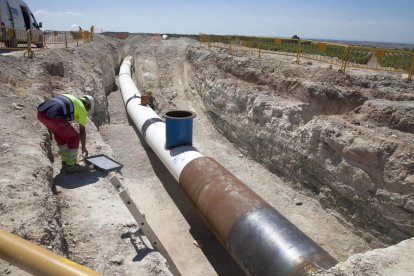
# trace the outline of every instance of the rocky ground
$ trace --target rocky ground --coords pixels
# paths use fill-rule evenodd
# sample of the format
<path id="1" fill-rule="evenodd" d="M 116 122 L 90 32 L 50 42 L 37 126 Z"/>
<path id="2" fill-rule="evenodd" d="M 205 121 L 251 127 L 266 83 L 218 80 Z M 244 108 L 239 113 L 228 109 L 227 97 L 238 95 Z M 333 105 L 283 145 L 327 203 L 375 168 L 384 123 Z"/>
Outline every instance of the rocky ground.
<path id="1" fill-rule="evenodd" d="M 414 136 L 414 84 L 405 82 L 399 74 L 351 70 L 345 74 L 325 64 L 304 61 L 299 65 L 292 63 L 292 58 L 266 54 L 261 60 L 252 55 L 214 49 L 210 51 L 189 39 L 159 40 L 142 36 L 134 37 L 121 43 L 110 38 L 97 36 L 93 43 L 69 49 L 48 49 L 37 51 L 35 60 L 27 60 L 19 53 L 0 57 L 0 123 L 0 176 L 0 227 L 43 246 L 106 275 L 169 275 L 165 259 L 151 248 L 105 176 L 99 172 L 70 176 L 61 173 L 55 144 L 47 131 L 35 118 L 36 106 L 45 99 L 61 93 L 93 94 L 98 102 L 96 112 L 88 123 L 87 147 L 91 154 L 105 153 L 125 163 L 122 174 L 131 181 L 125 184 L 147 212 L 153 212 L 160 216 L 166 212 L 171 226 L 182 222 L 189 225 L 190 237 L 204 245 L 197 253 L 209 274 L 236 275 L 240 273 L 197 216 L 179 190 L 175 190 L 175 182 L 127 122 L 116 87 L 116 73 L 122 57 L 128 54 L 134 55 L 134 76 L 139 88 L 152 91 L 157 99 L 156 111 L 160 114 L 172 109 L 188 109 L 196 112 L 194 146 L 204 154 L 215 158 L 341 262 L 329 275 L 411 275 L 413 270 L 409 253 L 413 246 L 414 226 Z M 0 260 L 0 274 L 20 275 L 25 273 Z M 397 245 L 383 249 L 369 250 L 401 242 Z M 183 218 L 171 210 L 176 207 Z"/>
<path id="2" fill-rule="evenodd" d="M 199 48 L 187 48 L 187 58 L 191 66 L 190 85 L 202 98 L 210 118 L 228 139 L 237 145 L 246 153 L 275 173 L 294 183 L 299 183 L 314 193 L 324 206 L 341 212 L 353 225 L 370 233 L 363 234 L 368 242 L 375 236 L 387 243 L 394 243 L 413 236 L 413 205 L 414 139 L 412 131 L 412 120 L 414 112 L 414 84 L 405 82 L 399 74 L 387 74 L 383 73 L 363 75 L 359 70 L 357 76 L 351 71 L 348 75 L 326 65 L 307 63 L 296 65 L 287 59 L 272 57 L 260 59 L 250 56 L 234 57 L 223 51 L 210 51 Z"/>
<path id="3" fill-rule="evenodd" d="M 115 81 L 115 73 L 119 67 L 121 55 L 121 46 L 119 42 L 105 37 L 97 36 L 94 42 L 76 48 L 60 49 L 47 49 L 36 51 L 36 59 L 30 60 L 22 57 L 22 52 L 0 57 L 0 113 L 2 118 L 0 136 L 1 158 L 0 165 L 0 227 L 97 271 L 105 275 L 122 275 L 163 274 L 169 275 L 164 258 L 158 253 L 148 249 L 149 244 L 138 230 L 135 222 L 105 176 L 97 172 L 81 175 L 66 175 L 62 173 L 56 145 L 46 128 L 36 120 L 36 108 L 39 103 L 58 94 L 69 93 L 76 95 L 91 94 L 97 99 L 96 111 L 87 127 L 87 147 L 90 154 L 112 154 L 111 148 L 102 140 L 97 127 L 109 122 L 106 95 L 116 88 Z M 0 275 L 25 275 L 26 273 L 0 260 Z"/>

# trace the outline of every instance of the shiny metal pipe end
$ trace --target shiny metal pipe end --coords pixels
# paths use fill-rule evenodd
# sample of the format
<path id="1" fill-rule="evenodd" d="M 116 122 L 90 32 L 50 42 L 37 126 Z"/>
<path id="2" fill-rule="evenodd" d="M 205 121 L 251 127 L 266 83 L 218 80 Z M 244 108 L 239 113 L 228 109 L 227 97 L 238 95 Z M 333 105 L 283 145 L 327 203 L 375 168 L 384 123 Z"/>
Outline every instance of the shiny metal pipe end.
<path id="1" fill-rule="evenodd" d="M 327 269 L 336 265 L 337 261 L 318 245 L 284 217 L 279 212 L 272 208 L 263 208 L 249 211 L 233 225 L 228 237 L 228 242 L 229 252 L 243 270 L 249 275 L 267 275 L 278 276 L 293 275 L 297 276 L 308 275 L 321 269 Z"/>

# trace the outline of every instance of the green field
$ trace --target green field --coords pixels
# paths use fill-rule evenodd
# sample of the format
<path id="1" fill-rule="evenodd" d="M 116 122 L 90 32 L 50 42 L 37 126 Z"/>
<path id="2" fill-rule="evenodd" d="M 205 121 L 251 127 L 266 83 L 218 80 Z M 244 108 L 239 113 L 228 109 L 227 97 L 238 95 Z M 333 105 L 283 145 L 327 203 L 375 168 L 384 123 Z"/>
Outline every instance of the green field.
<path id="1" fill-rule="evenodd" d="M 387 53 L 383 57 L 379 57 L 378 60 L 379 64 L 383 67 L 388 67 L 400 70 L 408 71 L 410 68 L 414 54 L 414 51 L 413 51 L 406 53 L 393 52 Z"/>
<path id="2" fill-rule="evenodd" d="M 301 41 L 300 46 L 298 40 L 267 38 L 236 36 L 226 36 L 210 35 L 210 42 L 214 42 L 228 44 L 251 48 L 259 48 L 263 50 L 278 52 L 283 52 L 292 55 L 300 52 L 302 56 L 323 61 L 340 62 L 344 59 L 347 46 L 343 45 L 324 43 L 320 46 L 318 42 L 312 41 Z M 414 51 L 398 52 L 390 52 L 384 49 L 385 53 L 383 57 L 378 57 L 378 65 L 382 67 L 387 67 L 399 70 L 408 71 L 411 65 Z M 353 46 L 348 49 L 348 61 L 354 63 L 362 65 L 366 65 L 372 57 L 374 53 L 374 48 L 369 48 Z M 315 58 L 315 56 L 320 56 L 320 58 Z"/>

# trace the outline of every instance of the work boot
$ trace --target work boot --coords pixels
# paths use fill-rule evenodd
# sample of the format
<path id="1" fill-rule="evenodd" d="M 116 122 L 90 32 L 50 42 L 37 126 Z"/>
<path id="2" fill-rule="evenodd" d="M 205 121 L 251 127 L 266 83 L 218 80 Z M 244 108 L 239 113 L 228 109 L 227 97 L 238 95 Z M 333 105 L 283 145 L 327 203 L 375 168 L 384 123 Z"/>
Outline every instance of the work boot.
<path id="1" fill-rule="evenodd" d="M 65 164 L 64 169 L 65 173 L 69 174 L 74 173 L 80 173 L 84 172 L 88 170 L 88 167 L 82 166 L 76 163 L 77 153 L 78 153 L 78 149 L 68 149 L 68 153 L 66 161 L 66 166 Z"/>
<path id="2" fill-rule="evenodd" d="M 67 164 L 63 167 L 66 174 L 80 173 L 85 172 L 88 170 L 88 167 L 79 165 L 80 164 L 68 165 Z"/>
<path id="3" fill-rule="evenodd" d="M 66 167 L 66 163 L 67 162 L 63 161 L 61 163 L 61 173 L 62 171 L 65 172 Z"/>

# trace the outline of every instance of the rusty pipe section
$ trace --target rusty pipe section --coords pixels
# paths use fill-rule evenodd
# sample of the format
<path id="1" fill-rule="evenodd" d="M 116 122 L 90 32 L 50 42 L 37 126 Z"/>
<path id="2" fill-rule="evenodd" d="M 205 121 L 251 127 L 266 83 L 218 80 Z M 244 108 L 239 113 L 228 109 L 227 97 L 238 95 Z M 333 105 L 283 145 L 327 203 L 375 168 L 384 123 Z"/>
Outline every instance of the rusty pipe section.
<path id="1" fill-rule="evenodd" d="M 335 265 L 337 261 L 278 212 L 216 161 L 208 157 L 199 157 L 185 166 L 178 182 L 216 236 L 236 261 L 248 275 L 308 275 L 321 269 L 327 269 Z"/>
<path id="2" fill-rule="evenodd" d="M 3 259 L 33 275 L 52 276 L 59 275 L 72 276 L 99 276 L 100 274 L 86 267 L 80 265 L 64 257 L 58 255 L 46 249 L 21 238 L 6 231 L 0 228 L 0 258 Z"/>

